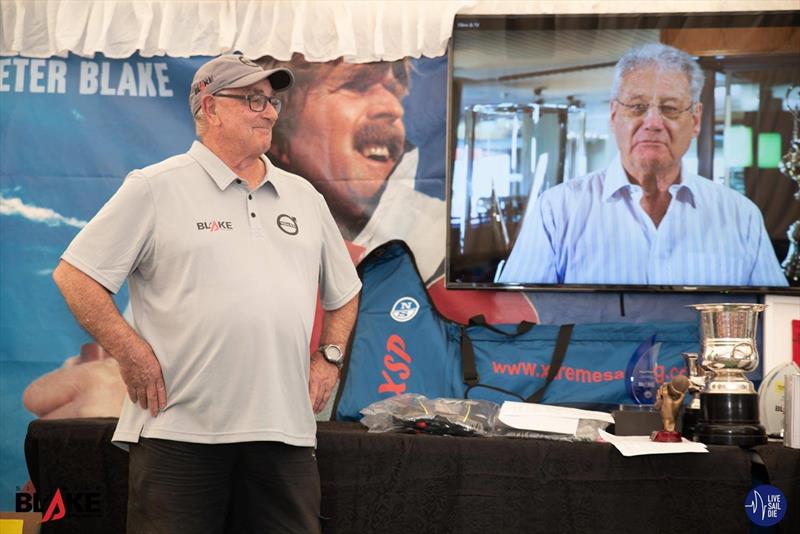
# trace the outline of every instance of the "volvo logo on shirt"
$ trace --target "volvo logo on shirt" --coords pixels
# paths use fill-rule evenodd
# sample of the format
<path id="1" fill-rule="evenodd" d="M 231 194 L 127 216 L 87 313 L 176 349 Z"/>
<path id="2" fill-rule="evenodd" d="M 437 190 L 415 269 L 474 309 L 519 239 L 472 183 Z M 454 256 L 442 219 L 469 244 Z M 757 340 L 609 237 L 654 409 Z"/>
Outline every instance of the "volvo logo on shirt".
<path id="1" fill-rule="evenodd" d="M 390 316 L 397 322 L 406 322 L 414 318 L 420 308 L 418 301 L 411 297 L 402 297 L 395 302 L 390 312 Z"/>
<path id="2" fill-rule="evenodd" d="M 202 221 L 196 223 L 197 229 L 198 231 L 202 231 L 209 230 L 210 232 L 214 232 L 224 230 L 233 230 L 232 221 Z"/>
<path id="3" fill-rule="evenodd" d="M 288 235 L 297 235 L 299 231 L 296 218 L 290 216 L 286 214 L 282 214 L 278 216 L 277 221 L 278 228 Z"/>

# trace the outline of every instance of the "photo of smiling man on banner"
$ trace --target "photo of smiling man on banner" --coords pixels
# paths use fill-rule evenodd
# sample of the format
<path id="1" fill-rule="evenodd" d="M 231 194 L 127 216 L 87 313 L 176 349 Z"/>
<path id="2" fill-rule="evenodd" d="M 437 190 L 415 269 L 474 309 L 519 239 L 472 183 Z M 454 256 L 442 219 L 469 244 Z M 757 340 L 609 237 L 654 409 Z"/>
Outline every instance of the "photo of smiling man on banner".
<path id="1" fill-rule="evenodd" d="M 444 290 L 444 264 L 446 245 L 446 220 L 444 163 L 446 62 L 440 59 L 352 64 L 340 59 L 328 62 L 308 62 L 298 53 L 290 61 L 282 62 L 266 57 L 259 61 L 264 68 L 289 67 L 296 75 L 296 86 L 283 105 L 281 122 L 276 125 L 270 156 L 280 168 L 307 178 L 326 199 L 356 263 L 372 250 L 388 241 L 398 239 L 406 242 L 413 251 L 419 273 L 439 311 L 451 319 L 465 322 L 474 315 L 482 314 L 492 323 L 536 321 L 536 312 L 525 294 Z"/>

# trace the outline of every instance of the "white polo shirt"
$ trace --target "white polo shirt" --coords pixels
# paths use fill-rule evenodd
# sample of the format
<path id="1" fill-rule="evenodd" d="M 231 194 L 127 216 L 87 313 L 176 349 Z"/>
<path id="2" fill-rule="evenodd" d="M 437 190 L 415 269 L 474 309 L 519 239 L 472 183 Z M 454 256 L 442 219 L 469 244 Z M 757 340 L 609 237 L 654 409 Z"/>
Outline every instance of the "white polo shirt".
<path id="1" fill-rule="evenodd" d="M 117 192 L 70 244 L 62 258 L 115 293 L 128 278 L 131 306 L 137 331 L 151 345 L 161 365 L 167 389 L 167 408 L 155 418 L 126 398 L 113 441 L 136 442 L 140 436 L 201 443 L 225 443 L 247 441 L 279 441 L 298 446 L 314 446 L 316 426 L 308 391 L 310 339 L 318 290 L 324 310 L 339 309 L 357 294 L 361 285 L 341 235 L 322 196 L 304 179 L 274 167 L 264 155 L 267 177 L 253 192 L 206 146 L 196 141 L 188 152 L 130 174 Z"/>

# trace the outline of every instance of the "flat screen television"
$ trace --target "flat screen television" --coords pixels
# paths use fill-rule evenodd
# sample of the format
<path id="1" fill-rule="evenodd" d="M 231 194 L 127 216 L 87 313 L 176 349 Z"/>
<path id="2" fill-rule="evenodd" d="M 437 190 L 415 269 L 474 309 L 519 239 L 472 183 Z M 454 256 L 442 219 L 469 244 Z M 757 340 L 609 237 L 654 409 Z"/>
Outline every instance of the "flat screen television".
<path id="1" fill-rule="evenodd" d="M 447 288 L 531 290 L 684 291 L 771 293 L 800 293 L 800 11 L 785 12 L 576 15 L 457 15 L 449 50 L 447 205 L 449 226 L 445 269 Z M 682 63 L 653 44 L 666 45 L 684 52 Z M 691 78 L 686 57 L 703 73 Z M 666 63 L 652 63 L 653 56 L 666 57 Z M 615 79 L 618 61 L 628 58 Z"/>

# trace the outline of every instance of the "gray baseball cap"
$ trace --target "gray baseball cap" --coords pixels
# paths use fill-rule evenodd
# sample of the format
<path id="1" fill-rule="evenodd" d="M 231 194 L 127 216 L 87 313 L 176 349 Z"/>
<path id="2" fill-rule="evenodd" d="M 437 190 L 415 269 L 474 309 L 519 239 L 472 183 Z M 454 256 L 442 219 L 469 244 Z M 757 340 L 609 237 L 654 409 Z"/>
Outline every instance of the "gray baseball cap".
<path id="1" fill-rule="evenodd" d="M 201 106 L 201 101 L 203 94 L 214 94 L 226 88 L 238 88 L 248 86 L 268 78 L 274 92 L 283 91 L 291 87 L 295 81 L 291 70 L 284 68 L 265 70 L 254 61 L 241 55 L 228 54 L 217 57 L 202 65 L 195 74 L 190 90 L 189 100 L 192 114 L 196 115 Z"/>

